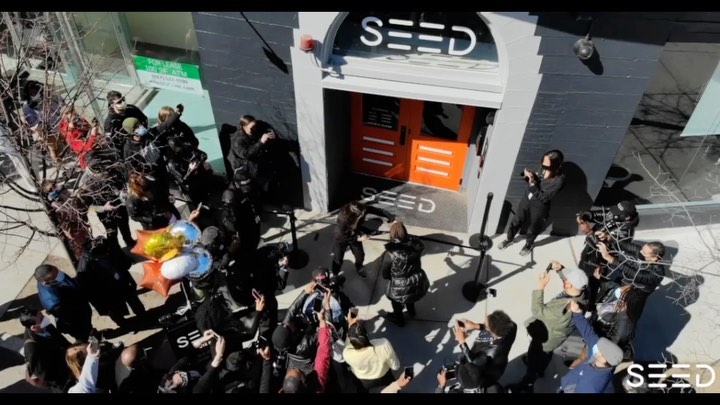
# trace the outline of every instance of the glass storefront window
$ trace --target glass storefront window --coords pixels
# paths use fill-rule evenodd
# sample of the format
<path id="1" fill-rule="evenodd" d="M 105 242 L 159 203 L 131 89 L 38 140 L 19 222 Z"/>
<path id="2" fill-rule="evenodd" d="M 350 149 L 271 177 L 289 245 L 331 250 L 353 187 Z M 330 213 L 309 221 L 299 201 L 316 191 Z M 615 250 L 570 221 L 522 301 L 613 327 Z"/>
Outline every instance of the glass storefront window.
<path id="1" fill-rule="evenodd" d="M 700 43 L 667 43 L 659 61 L 656 70 L 645 91 L 603 187 L 596 201 L 596 205 L 609 205 L 625 199 L 632 200 L 639 204 L 672 204 L 713 200 L 720 200 L 720 137 L 716 131 L 720 117 L 717 103 L 712 103 L 716 86 L 713 80 L 720 61 L 720 44 Z M 702 100 L 709 100 L 711 109 L 697 105 Z"/>
<path id="2" fill-rule="evenodd" d="M 488 28 L 479 16 L 472 12 L 410 12 L 388 13 L 368 12 L 366 13 L 351 13 L 346 17 L 337 33 L 333 47 L 333 54 L 340 56 L 353 56 L 423 66 L 466 70 L 470 71 L 495 73 L 498 69 L 497 49 Z"/>
<path id="3" fill-rule="evenodd" d="M 458 105 L 445 103 L 425 101 L 423 104 L 423 111 L 422 116 L 423 120 L 422 127 L 422 135 L 432 137 L 455 141 L 457 139 L 461 124 L 463 112 L 463 107 Z"/>
<path id="4" fill-rule="evenodd" d="M 94 76 L 97 80 L 129 85 L 133 85 L 134 81 L 129 72 L 127 62 L 122 52 L 121 45 L 117 36 L 111 14 L 107 12 L 79 12 L 70 14 L 70 19 L 74 24 L 88 64 L 93 71 Z"/>
<path id="5" fill-rule="evenodd" d="M 131 46 L 133 54 L 161 60 L 177 62 L 196 65 L 200 65 L 199 49 L 191 13 L 187 12 L 126 12 L 118 14 L 124 17 L 127 27 L 127 38 Z"/>

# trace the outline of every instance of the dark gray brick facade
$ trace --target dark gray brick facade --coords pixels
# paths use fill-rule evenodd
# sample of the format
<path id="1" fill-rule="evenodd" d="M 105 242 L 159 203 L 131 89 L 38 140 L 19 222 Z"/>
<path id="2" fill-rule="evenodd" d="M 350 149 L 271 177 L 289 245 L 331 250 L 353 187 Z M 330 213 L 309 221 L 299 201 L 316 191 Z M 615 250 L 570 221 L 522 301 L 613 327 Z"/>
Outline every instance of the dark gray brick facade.
<path id="1" fill-rule="evenodd" d="M 542 36 L 539 52 L 544 58 L 539 71 L 543 76 L 521 147 L 517 156 L 514 171 L 519 174 L 524 167 L 539 168 L 539 159 L 545 151 L 556 148 L 562 150 L 568 163 L 566 167 L 567 185 L 554 202 L 551 214 L 552 232 L 558 234 L 575 234 L 578 230 L 574 220 L 574 212 L 589 208 L 600 189 L 606 173 L 613 161 L 649 79 L 656 69 L 656 64 L 672 26 L 670 22 L 629 17 L 625 14 L 597 16 L 591 32 L 599 63 L 583 63 L 571 52 L 574 42 L 586 34 L 589 26 L 589 21 L 578 21 L 569 13 L 544 13 L 539 15 L 536 36 Z M 526 191 L 526 183 L 518 176 L 513 176 L 506 199 L 514 207 Z M 501 221 L 500 232 L 507 221 Z"/>
<path id="2" fill-rule="evenodd" d="M 297 135 L 290 49 L 293 43 L 293 28 L 297 28 L 297 12 L 250 12 L 244 13 L 232 12 L 192 12 L 200 50 L 201 66 L 204 86 L 209 92 L 218 129 L 224 124 L 236 125 L 241 114 L 249 114 L 269 122 L 285 137 L 296 140 Z"/>

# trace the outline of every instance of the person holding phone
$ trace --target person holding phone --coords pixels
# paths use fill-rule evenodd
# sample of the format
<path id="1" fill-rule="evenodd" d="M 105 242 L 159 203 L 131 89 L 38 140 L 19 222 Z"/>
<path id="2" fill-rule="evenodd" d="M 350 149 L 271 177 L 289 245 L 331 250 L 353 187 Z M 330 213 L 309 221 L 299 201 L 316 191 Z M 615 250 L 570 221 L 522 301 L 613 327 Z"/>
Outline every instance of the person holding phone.
<path id="1" fill-rule="evenodd" d="M 473 363 L 480 367 L 479 373 L 482 378 L 482 389 L 495 385 L 503 375 L 509 360 L 509 353 L 515 340 L 517 332 L 517 325 L 505 312 L 498 310 L 488 315 L 483 323 L 477 323 L 467 319 L 458 320 L 453 328 L 455 338 L 460 346 L 462 353 L 461 363 Z M 467 342 L 469 334 L 474 331 L 478 331 L 471 348 Z"/>
<path id="2" fill-rule="evenodd" d="M 69 388 L 68 393 L 95 393 L 98 379 L 100 357 L 99 342 L 95 337 L 89 337 L 89 343 L 78 342 L 72 345 L 67 349 L 65 358 L 68 367 L 77 381 L 74 385 Z"/>
<path id="3" fill-rule="evenodd" d="M 406 367 L 404 371 L 399 378 L 382 390 L 381 393 L 398 393 L 410 383 L 414 378 L 414 371 L 412 367 Z"/>
<path id="4" fill-rule="evenodd" d="M 565 268 L 560 262 L 552 261 L 552 268 L 558 275 L 563 283 L 563 292 L 556 296 L 548 302 L 544 302 L 544 290 L 550 280 L 552 272 L 541 271 L 537 289 L 532 291 L 531 307 L 532 317 L 525 321 L 525 326 L 531 338 L 527 353 L 523 360 L 527 366 L 526 374 L 521 381 L 508 387 L 514 392 L 533 392 L 534 383 L 538 377 L 542 377 L 553 356 L 553 352 L 569 337 L 573 330 L 572 313 L 568 309 L 568 300 L 576 301 L 584 307 L 588 306 L 585 291 L 588 284 L 588 278 L 584 271 L 577 268 Z"/>
<path id="5" fill-rule="evenodd" d="M 343 353 L 343 357 L 353 373 L 360 381 L 365 389 L 369 390 L 378 387 L 385 387 L 394 381 L 393 371 L 399 371 L 401 364 L 390 341 L 385 338 L 370 339 L 367 331 L 360 319 L 348 310 L 348 325 L 347 341 Z"/>
<path id="6" fill-rule="evenodd" d="M 545 153 L 541 160 L 541 173 L 536 173 L 529 169 L 524 169 L 522 176 L 527 182 L 527 189 L 517 206 L 515 210 L 515 215 L 508 228 L 505 240 L 498 245 L 499 250 L 503 250 L 513 243 L 516 235 L 523 225 L 529 225 L 525 243 L 519 254 L 524 256 L 530 253 L 534 246 L 534 240 L 541 231 L 550 212 L 551 201 L 558 194 L 565 184 L 565 176 L 560 172 L 564 159 L 562 152 L 558 150 L 552 150 Z"/>

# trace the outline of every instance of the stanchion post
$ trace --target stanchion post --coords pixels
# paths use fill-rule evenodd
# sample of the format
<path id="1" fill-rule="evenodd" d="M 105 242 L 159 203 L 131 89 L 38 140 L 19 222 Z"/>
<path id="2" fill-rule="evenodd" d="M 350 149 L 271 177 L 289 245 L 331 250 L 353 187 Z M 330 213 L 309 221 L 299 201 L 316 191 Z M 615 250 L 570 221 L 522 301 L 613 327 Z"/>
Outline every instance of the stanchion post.
<path id="1" fill-rule="evenodd" d="M 485 259 L 487 250 L 489 249 L 491 241 L 489 239 L 485 234 L 489 212 L 493 197 L 493 192 L 488 193 L 480 231 L 479 241 L 480 256 L 473 281 L 469 281 L 462 286 L 462 295 L 469 301 L 476 302 L 481 295 L 485 293 L 486 286 L 478 281 Z"/>

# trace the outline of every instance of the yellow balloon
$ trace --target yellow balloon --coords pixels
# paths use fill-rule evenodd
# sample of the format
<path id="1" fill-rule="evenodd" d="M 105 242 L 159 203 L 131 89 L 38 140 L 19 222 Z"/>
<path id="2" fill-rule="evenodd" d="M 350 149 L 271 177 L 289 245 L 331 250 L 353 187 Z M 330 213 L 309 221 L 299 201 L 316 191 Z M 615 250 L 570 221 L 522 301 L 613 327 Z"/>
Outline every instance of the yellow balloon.
<path id="1" fill-rule="evenodd" d="M 151 236 L 147 241 L 145 245 L 145 253 L 149 256 L 158 260 L 168 260 L 176 256 L 181 251 L 183 240 L 167 232 L 163 232 Z"/>

